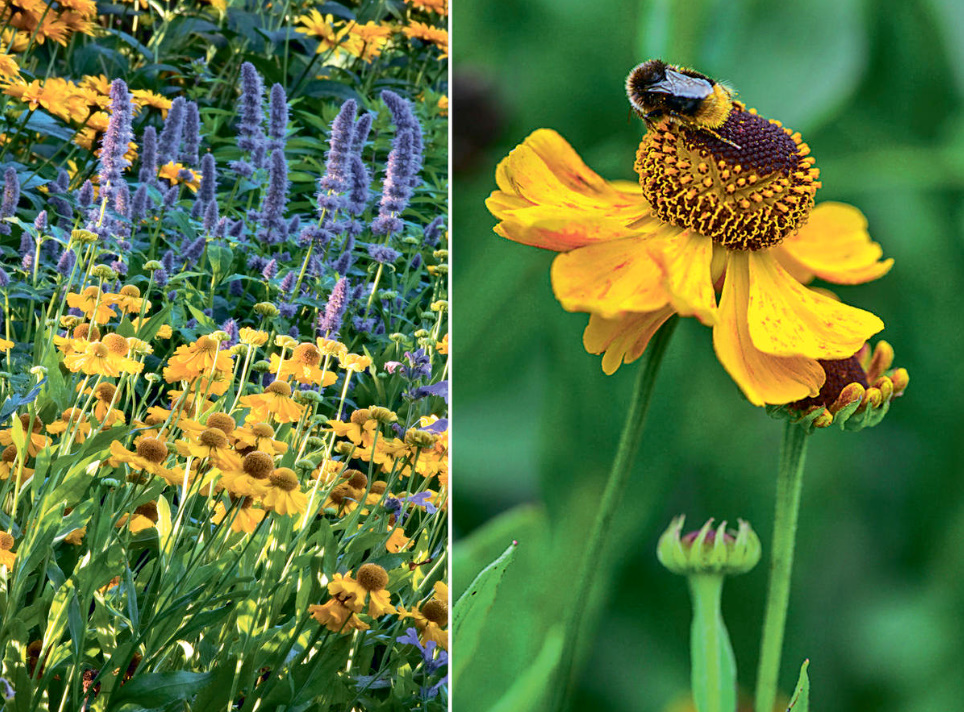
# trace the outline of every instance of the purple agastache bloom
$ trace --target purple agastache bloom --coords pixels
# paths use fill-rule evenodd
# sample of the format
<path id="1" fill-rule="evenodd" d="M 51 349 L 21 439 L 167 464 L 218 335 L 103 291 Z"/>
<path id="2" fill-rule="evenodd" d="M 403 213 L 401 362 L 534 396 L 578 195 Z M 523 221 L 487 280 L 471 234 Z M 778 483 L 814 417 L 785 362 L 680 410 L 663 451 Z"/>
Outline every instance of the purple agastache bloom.
<path id="1" fill-rule="evenodd" d="M 346 278 L 342 277 L 334 286 L 324 310 L 317 323 L 317 330 L 319 334 L 325 336 L 337 333 L 340 329 L 343 317 L 348 304 L 347 291 L 348 284 Z"/>
<path id="2" fill-rule="evenodd" d="M 285 302 L 278 305 L 279 313 L 283 318 L 291 318 L 298 311 L 298 305 Z M 298 333 L 298 328 L 293 326 L 294 333 L 293 335 L 297 337 Z"/>
<path id="3" fill-rule="evenodd" d="M 416 272 L 421 269 L 422 263 L 422 257 L 421 253 L 416 253 L 413 257 L 410 262 L 410 271 Z"/>
<path id="4" fill-rule="evenodd" d="M 412 130 L 407 127 L 398 130 L 390 152 L 383 184 L 378 216 L 372 223 L 372 233 L 377 234 L 391 234 L 401 230 L 402 222 L 397 216 L 405 209 L 411 196 L 413 172 L 417 170 L 413 134 Z"/>
<path id="5" fill-rule="evenodd" d="M 197 199 L 196 199 L 191 209 L 190 216 L 192 220 L 200 219 L 205 208 L 203 202 Z M 196 194 L 194 198 L 197 198 Z"/>
<path id="6" fill-rule="evenodd" d="M 145 217 L 147 210 L 148 193 L 146 184 L 142 183 L 135 192 L 131 205 L 131 213 L 130 217 L 132 222 L 136 224 Z"/>
<path id="7" fill-rule="evenodd" d="M 288 109 L 286 96 L 284 88 L 281 84 L 275 83 L 270 90 L 269 104 L 268 135 L 268 147 L 273 150 L 283 150 L 285 145 L 288 119 Z"/>
<path id="8" fill-rule="evenodd" d="M 353 263 L 353 257 L 350 251 L 345 251 L 335 260 L 331 264 L 332 269 L 340 275 L 346 276 Z"/>
<path id="9" fill-rule="evenodd" d="M 24 230 L 21 236 L 21 240 L 19 249 L 19 253 L 21 256 L 33 252 L 36 246 L 35 240 L 31 234 Z"/>
<path id="10" fill-rule="evenodd" d="M 59 215 L 69 222 L 73 219 L 73 210 L 71 206 L 64 198 L 60 197 L 66 193 L 69 187 L 69 175 L 65 169 L 59 169 L 57 177 L 52 181 L 48 183 L 49 204 L 58 216 Z"/>
<path id="11" fill-rule="evenodd" d="M 153 186 L 157 184 L 157 175 L 158 171 L 157 158 L 157 135 L 155 127 L 149 126 L 145 128 L 142 138 L 140 161 L 140 167 L 138 175 L 138 179 L 140 183 Z"/>
<path id="12" fill-rule="evenodd" d="M 121 276 L 125 276 L 128 272 L 128 266 L 123 262 L 119 260 L 115 260 L 110 263 L 110 267 Z"/>
<path id="13" fill-rule="evenodd" d="M 300 228 L 301 222 L 301 216 L 296 214 L 289 220 L 287 226 L 286 230 L 288 235 L 294 234 L 298 232 Z"/>
<path id="14" fill-rule="evenodd" d="M 212 153 L 205 153 L 201 160 L 201 179 L 198 194 L 198 199 L 206 204 L 215 198 L 217 186 L 217 172 L 216 161 Z"/>
<path id="15" fill-rule="evenodd" d="M 88 178 L 82 185 L 78 192 L 78 205 L 83 209 L 89 208 L 92 205 L 94 196 L 94 190 L 91 182 Z"/>
<path id="16" fill-rule="evenodd" d="M 266 149 L 264 132 L 262 126 L 264 119 L 263 94 L 263 86 L 261 77 L 251 63 L 246 62 L 241 65 L 240 80 L 241 85 L 240 110 L 240 119 L 238 125 L 238 145 L 241 150 L 249 154 L 254 168 L 262 168 Z"/>
<path id="17" fill-rule="evenodd" d="M 268 259 L 256 254 L 250 254 L 246 263 L 247 270 L 253 272 L 257 271 L 258 272 L 262 271 L 268 262 Z"/>
<path id="18" fill-rule="evenodd" d="M 103 136 L 101 144 L 99 181 L 101 188 L 101 197 L 110 204 L 111 195 L 123 181 L 123 172 L 130 164 L 125 155 L 133 138 L 131 127 L 133 118 L 133 107 L 126 83 L 120 79 L 115 79 L 110 85 L 110 116 L 107 129 Z"/>
<path id="19" fill-rule="evenodd" d="M 4 218 L 13 216 L 16 210 L 20 195 L 20 185 L 16 170 L 14 167 L 8 167 L 4 173 L 4 180 L 2 201 L 0 201 L 0 218 Z M 3 221 L 0 225 L 0 234 L 9 235 L 12 231 L 10 224 Z"/>
<path id="20" fill-rule="evenodd" d="M 162 205 L 164 209 L 171 209 L 175 204 L 179 195 L 180 190 L 178 185 L 174 185 L 165 191 L 162 200 Z"/>
<path id="21" fill-rule="evenodd" d="M 203 224 L 203 229 L 209 233 L 214 233 L 220 221 L 218 209 L 218 204 L 216 200 L 211 200 L 207 205 L 204 211 Z"/>
<path id="22" fill-rule="evenodd" d="M 71 274 L 77 261 L 76 253 L 71 249 L 64 249 L 57 263 L 56 269 L 59 274 L 67 279 Z"/>
<path id="23" fill-rule="evenodd" d="M 234 280 L 230 282 L 229 289 L 229 295 L 235 297 L 241 296 L 244 292 L 244 288 L 241 280 Z"/>
<path id="24" fill-rule="evenodd" d="M 221 348 L 224 349 L 229 348 L 238 342 L 238 327 L 234 318 L 230 318 L 221 325 L 221 329 L 228 334 L 229 339 L 221 342 Z"/>
<path id="25" fill-rule="evenodd" d="M 229 161 L 229 168 L 242 178 L 250 178 L 254 173 L 254 166 L 248 162 L 243 160 Z"/>
<path id="26" fill-rule="evenodd" d="M 278 267 L 277 266 L 277 262 L 275 259 L 271 259 L 264 267 L 262 271 L 262 275 L 263 279 L 267 280 L 271 280 L 276 276 Z"/>
<path id="27" fill-rule="evenodd" d="M 283 295 L 292 296 L 291 293 L 293 290 L 295 282 L 297 276 L 293 270 L 289 270 L 278 286 Z"/>
<path id="28" fill-rule="evenodd" d="M 260 241 L 266 244 L 273 244 L 284 240 L 287 236 L 287 225 L 284 215 L 287 203 L 288 186 L 287 165 L 283 152 L 277 149 L 271 152 L 269 163 L 269 180 L 263 203 L 259 215 L 261 226 L 257 234 Z"/>
<path id="29" fill-rule="evenodd" d="M 167 285 L 169 278 L 168 273 L 166 269 L 162 267 L 162 268 L 155 270 L 153 274 L 154 280 L 157 285 L 162 288 Z"/>
<path id="30" fill-rule="evenodd" d="M 314 224 L 311 224 L 302 229 L 298 237 L 299 246 L 306 247 L 313 242 L 317 247 L 322 248 L 326 247 L 332 239 L 331 233 L 327 230 Z"/>
<path id="31" fill-rule="evenodd" d="M 324 214 L 333 212 L 344 206 L 345 200 L 340 196 L 351 189 L 351 156 L 357 103 L 349 98 L 342 106 L 332 124 L 326 161 L 326 170 L 319 182 L 318 203 L 320 211 Z"/>
<path id="32" fill-rule="evenodd" d="M 185 112 L 185 99 L 179 96 L 174 99 L 170 107 L 161 132 L 158 138 L 157 153 L 159 167 L 171 162 L 176 162 L 184 130 Z"/>
<path id="33" fill-rule="evenodd" d="M 244 221 L 240 219 L 232 221 L 227 230 L 228 236 L 237 239 L 242 236 L 244 229 Z"/>
<path id="34" fill-rule="evenodd" d="M 168 300 L 173 302 L 177 299 L 178 291 L 176 290 L 171 290 L 166 295 Z"/>
<path id="35" fill-rule="evenodd" d="M 22 256 L 21 265 L 22 269 L 28 272 L 32 269 L 34 261 L 34 253 L 28 252 Z"/>
<path id="36" fill-rule="evenodd" d="M 200 259 L 204 251 L 206 245 L 206 241 L 205 237 L 198 237 L 184 250 L 181 256 L 181 260 L 182 264 L 188 264 L 193 263 Z"/>
<path id="37" fill-rule="evenodd" d="M 184 139 L 183 147 L 180 154 L 180 162 L 192 166 L 196 166 L 199 160 L 198 153 L 200 141 L 200 122 L 199 111 L 197 103 L 192 101 L 186 104 L 185 114 L 183 127 Z"/>
<path id="38" fill-rule="evenodd" d="M 367 207 L 370 200 L 370 189 L 371 177 L 360 155 L 352 155 L 351 160 L 352 181 L 347 204 L 348 211 L 355 216 L 361 215 Z"/>
<path id="39" fill-rule="evenodd" d="M 161 260 L 163 266 L 169 273 L 175 271 L 175 256 L 173 250 L 169 249 L 165 253 L 162 257 Z"/>
<path id="40" fill-rule="evenodd" d="M 352 149 L 353 153 L 360 155 L 368 139 L 374 118 L 374 114 L 370 112 L 360 115 L 354 125 L 352 137 Z"/>
<path id="41" fill-rule="evenodd" d="M 388 107 L 391 113 L 398 132 L 405 130 L 412 130 L 413 151 L 412 157 L 413 163 L 409 187 L 413 188 L 417 187 L 420 181 L 418 174 L 421 168 L 424 148 L 421 127 L 409 101 L 390 91 L 383 91 L 381 95 L 382 100 Z"/>
<path id="42" fill-rule="evenodd" d="M 116 213 L 126 218 L 130 218 L 130 213 L 131 199 L 129 187 L 126 182 L 120 182 L 115 188 L 113 192 L 113 207 Z"/>
<path id="43" fill-rule="evenodd" d="M 388 512 L 397 514 L 401 511 L 402 507 L 401 502 L 393 496 L 387 496 L 384 500 L 382 504 L 383 508 Z"/>
<path id="44" fill-rule="evenodd" d="M 367 246 L 367 252 L 372 259 L 380 264 L 393 263 L 400 257 L 401 253 L 388 246 L 372 243 Z"/>
<path id="45" fill-rule="evenodd" d="M 431 221 L 424 229 L 423 234 L 423 243 L 428 247 L 434 247 L 438 245 L 445 229 L 445 216 L 438 216 Z"/>
<path id="46" fill-rule="evenodd" d="M 42 234 L 47 228 L 48 222 L 48 215 L 46 210 L 41 210 L 35 219 L 33 224 L 38 234 Z"/>
<path id="47" fill-rule="evenodd" d="M 213 233 L 213 236 L 217 238 L 223 238 L 226 233 L 228 221 L 226 217 L 222 217 L 217 220 Z"/>
<path id="48" fill-rule="evenodd" d="M 369 334 L 373 332 L 375 325 L 375 319 L 371 317 L 366 318 L 357 316 L 352 319 L 352 325 L 357 332 Z"/>

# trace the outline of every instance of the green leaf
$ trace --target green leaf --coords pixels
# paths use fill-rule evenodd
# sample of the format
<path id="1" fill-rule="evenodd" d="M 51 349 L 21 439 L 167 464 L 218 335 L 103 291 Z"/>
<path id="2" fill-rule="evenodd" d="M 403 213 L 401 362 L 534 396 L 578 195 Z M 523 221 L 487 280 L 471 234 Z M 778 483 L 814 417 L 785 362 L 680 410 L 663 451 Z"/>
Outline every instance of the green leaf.
<path id="1" fill-rule="evenodd" d="M 514 556 L 518 542 L 514 541 L 495 561 L 482 570 L 455 604 L 453 620 L 453 640 L 458 640 L 459 654 L 455 659 L 454 677 L 458 678 L 461 671 L 466 668 L 481 640 L 486 626 L 488 614 L 494 602 L 503 577 Z"/>
<path id="2" fill-rule="evenodd" d="M 201 691 L 216 678 L 214 673 L 195 673 L 182 671 L 136 675 L 111 696 L 108 709 L 114 712 L 132 712 L 139 707 L 150 709 L 163 706 L 180 701 L 186 701 Z"/>
<path id="3" fill-rule="evenodd" d="M 541 709 L 549 686 L 554 681 L 554 674 L 561 655 L 564 638 L 562 625 L 558 624 L 552 627 L 547 634 L 543 645 L 537 657 L 515 681 L 502 697 L 490 708 L 488 712 L 513 712 L 517 710 L 528 710 L 535 711 Z"/>
<path id="4" fill-rule="evenodd" d="M 798 682 L 789 706 L 786 712 L 808 712 L 809 708 L 809 690 L 810 686 L 808 674 L 809 658 L 802 663 L 802 665 Z"/>

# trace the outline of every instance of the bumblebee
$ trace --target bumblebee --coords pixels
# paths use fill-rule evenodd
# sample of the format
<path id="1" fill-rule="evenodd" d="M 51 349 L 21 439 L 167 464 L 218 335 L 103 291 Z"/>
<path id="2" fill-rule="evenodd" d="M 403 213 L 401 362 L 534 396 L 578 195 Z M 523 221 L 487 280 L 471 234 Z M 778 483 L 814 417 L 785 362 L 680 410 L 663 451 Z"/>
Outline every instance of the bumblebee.
<path id="1" fill-rule="evenodd" d="M 720 83 L 693 70 L 668 64 L 658 59 L 653 59 L 640 64 L 631 71 L 626 82 L 627 95 L 633 110 L 649 125 L 664 117 L 673 122 L 704 131 L 721 138 L 715 130 L 725 123 L 734 105 L 733 101 L 734 91 Z"/>

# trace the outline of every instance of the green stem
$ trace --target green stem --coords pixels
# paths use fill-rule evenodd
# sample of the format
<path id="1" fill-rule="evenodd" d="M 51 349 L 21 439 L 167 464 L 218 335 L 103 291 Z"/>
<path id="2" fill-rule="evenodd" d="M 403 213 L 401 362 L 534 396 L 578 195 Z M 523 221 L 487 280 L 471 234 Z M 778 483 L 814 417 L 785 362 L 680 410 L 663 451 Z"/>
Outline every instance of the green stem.
<path id="1" fill-rule="evenodd" d="M 772 712 L 777 695 L 779 671 L 788 605 L 796 532 L 800 505 L 803 473 L 807 441 L 807 432 L 803 427 L 788 422 L 785 429 L 780 459 L 780 469 L 778 475 L 770 576 L 756 687 L 755 712 Z"/>
<path id="2" fill-rule="evenodd" d="M 612 468 L 580 563 L 576 594 L 566 615 L 565 637 L 553 695 L 552 711 L 565 709 L 572 681 L 574 663 L 581 623 L 584 619 L 592 587 L 597 580 L 595 571 L 606 544 L 615 515 L 632 471 L 653 389 L 659 368 L 678 319 L 675 315 L 658 331 L 648 346 L 645 363 L 641 367 Z"/>
<path id="3" fill-rule="evenodd" d="M 721 574 L 695 574 L 688 577 L 693 607 L 693 617 L 691 633 L 692 684 L 695 705 L 698 712 L 736 712 L 736 671 L 735 660 L 728 634 L 723 621 L 721 609 L 721 596 L 725 576 Z"/>

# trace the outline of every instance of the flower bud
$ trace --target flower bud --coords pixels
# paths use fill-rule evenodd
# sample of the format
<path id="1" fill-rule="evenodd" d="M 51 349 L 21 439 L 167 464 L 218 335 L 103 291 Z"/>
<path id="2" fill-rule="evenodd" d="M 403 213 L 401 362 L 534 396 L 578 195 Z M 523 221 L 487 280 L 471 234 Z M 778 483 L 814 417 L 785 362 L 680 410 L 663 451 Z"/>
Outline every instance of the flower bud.
<path id="1" fill-rule="evenodd" d="M 675 518 L 659 540 L 657 552 L 660 562 L 672 572 L 683 575 L 702 574 L 716 574 L 733 575 L 748 572 L 757 564 L 761 555 L 761 542 L 746 521 L 738 520 L 738 531 L 727 531 L 725 521 L 713 529 L 713 519 L 708 520 L 700 530 L 681 535 L 685 517 L 681 515 Z"/>

